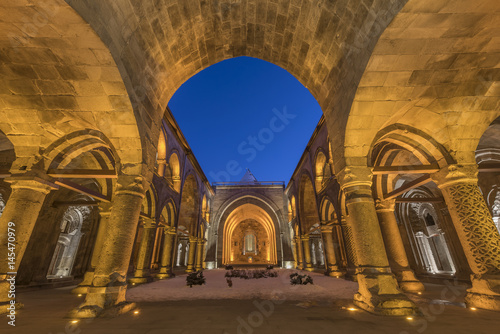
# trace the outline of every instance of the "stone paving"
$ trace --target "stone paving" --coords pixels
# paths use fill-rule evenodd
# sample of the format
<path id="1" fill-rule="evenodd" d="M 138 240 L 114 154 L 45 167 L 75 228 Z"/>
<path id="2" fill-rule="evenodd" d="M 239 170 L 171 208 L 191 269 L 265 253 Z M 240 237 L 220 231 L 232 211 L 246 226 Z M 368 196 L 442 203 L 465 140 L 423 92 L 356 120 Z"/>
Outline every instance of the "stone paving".
<path id="1" fill-rule="evenodd" d="M 72 319 L 64 318 L 68 310 L 78 305 L 82 299 L 70 293 L 71 287 L 24 292 L 21 296 L 26 307 L 17 313 L 16 328 L 9 326 L 5 317 L 0 325 L 0 333 L 95 334 L 131 334 L 184 333 L 259 334 L 274 333 L 393 333 L 399 334 L 420 333 L 495 333 L 500 327 L 500 318 L 497 312 L 478 310 L 474 311 L 461 306 L 464 292 L 463 286 L 458 289 L 456 294 L 442 285 L 426 284 L 427 291 L 420 296 L 412 296 L 418 303 L 425 315 L 412 319 L 385 317 L 372 315 L 360 310 L 350 311 L 346 308 L 352 306 L 350 300 L 341 299 L 328 302 L 294 301 L 277 302 L 258 300 L 206 300 L 138 303 L 138 314 L 129 313 L 115 318 L 101 318 L 87 321 L 82 320 L 75 324 L 71 323 Z M 449 301 L 443 304 L 443 297 Z"/>

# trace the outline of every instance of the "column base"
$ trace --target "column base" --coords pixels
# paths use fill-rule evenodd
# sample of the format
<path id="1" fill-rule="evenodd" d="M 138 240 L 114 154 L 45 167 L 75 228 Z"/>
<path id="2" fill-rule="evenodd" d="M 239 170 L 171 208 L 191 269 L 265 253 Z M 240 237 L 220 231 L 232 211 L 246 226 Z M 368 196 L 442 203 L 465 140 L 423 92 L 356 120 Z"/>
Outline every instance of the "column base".
<path id="1" fill-rule="evenodd" d="M 201 267 L 197 267 L 196 266 L 195 271 L 200 271 L 204 269 L 200 266 Z"/>
<path id="2" fill-rule="evenodd" d="M 397 283 L 395 278 L 392 274 L 388 273 L 373 274 L 359 273 L 357 276 L 360 288 L 354 297 L 354 304 L 368 312 L 380 315 L 399 316 L 405 316 L 419 314 L 420 312 L 417 306 L 404 295 L 397 287 Z"/>
<path id="3" fill-rule="evenodd" d="M 78 319 L 93 318 L 103 316 L 114 316 L 128 312 L 135 307 L 135 303 L 128 303 L 125 301 L 126 285 L 120 285 L 122 286 L 106 287 L 90 287 L 87 294 L 85 301 L 75 309 L 70 312 L 66 317 L 73 318 L 80 318 Z"/>
<path id="4" fill-rule="evenodd" d="M 24 308 L 24 304 L 17 302 L 16 301 L 13 305 L 9 302 L 3 302 L 1 303 L 0 304 L 0 314 L 7 314 L 7 317 L 9 317 L 8 313 L 15 312 L 13 313 L 14 315 L 17 310 Z"/>
<path id="5" fill-rule="evenodd" d="M 326 275 L 331 277 L 340 278 L 344 276 L 344 273 L 339 271 L 329 271 L 325 272 Z"/>
<path id="6" fill-rule="evenodd" d="M 468 307 L 473 307 L 490 310 L 496 311 L 500 311 L 500 278 L 495 277 L 487 278 L 474 278 L 472 275 L 471 279 L 472 283 L 472 287 L 468 290 L 465 298 L 465 302 Z"/>
<path id="7" fill-rule="evenodd" d="M 306 266 L 303 270 L 309 271 L 310 272 L 314 271 L 314 268 L 310 265 L 306 265 Z"/>
<path id="8" fill-rule="evenodd" d="M 89 289 L 92 286 L 88 285 L 79 285 L 70 291 L 72 292 L 70 293 L 78 295 L 81 294 L 87 294 Z"/>
<path id="9" fill-rule="evenodd" d="M 186 273 L 190 273 L 195 272 L 194 268 L 189 266 L 188 266 L 185 271 Z"/>
<path id="10" fill-rule="evenodd" d="M 400 287 L 404 292 L 416 293 L 425 291 L 425 287 L 424 286 L 415 276 L 414 272 L 410 270 L 404 270 L 395 274 L 396 277 Z"/>
<path id="11" fill-rule="evenodd" d="M 155 277 L 159 279 L 165 279 L 173 277 L 173 274 L 171 273 L 157 273 Z"/>
<path id="12" fill-rule="evenodd" d="M 132 285 L 138 284 L 142 284 L 147 283 L 152 281 L 152 278 L 150 277 L 134 277 L 127 280 L 129 284 L 134 284 Z"/>
<path id="13" fill-rule="evenodd" d="M 78 308 L 70 312 L 66 317 L 67 318 L 86 319 L 100 317 L 116 317 L 123 314 L 127 313 L 136 308 L 136 303 L 124 302 L 106 309 L 103 309 L 97 306 L 91 305 Z"/>

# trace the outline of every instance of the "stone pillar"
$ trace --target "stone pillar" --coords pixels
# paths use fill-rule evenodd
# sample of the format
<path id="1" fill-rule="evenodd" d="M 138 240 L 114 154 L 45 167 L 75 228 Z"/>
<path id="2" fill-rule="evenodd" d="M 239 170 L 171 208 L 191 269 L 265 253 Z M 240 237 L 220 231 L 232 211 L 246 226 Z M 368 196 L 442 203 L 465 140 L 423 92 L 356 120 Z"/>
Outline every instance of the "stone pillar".
<path id="1" fill-rule="evenodd" d="M 298 266 L 298 252 L 297 247 L 298 247 L 296 242 L 296 238 L 295 237 L 291 240 L 292 246 L 292 253 L 295 265 L 294 267 L 297 268 Z"/>
<path id="2" fill-rule="evenodd" d="M 196 246 L 198 238 L 194 236 L 189 236 L 189 244 L 190 242 L 189 248 L 188 261 L 186 271 L 188 273 L 194 272 L 195 268 L 195 263 Z"/>
<path id="3" fill-rule="evenodd" d="M 10 300 L 8 296 L 8 292 L 10 288 L 10 283 L 6 280 L 16 276 L 14 275 L 7 275 L 7 273 L 16 273 L 23 258 L 25 251 L 46 196 L 50 191 L 57 188 L 49 182 L 37 177 L 23 178 L 6 178 L 5 181 L 11 183 L 12 192 L 6 204 L 0 220 L 0 254 L 2 254 L 0 261 L 0 314 L 6 313 Z M 12 265 L 9 264 L 8 255 L 11 251 L 12 243 L 15 247 L 15 258 Z M 9 232 L 13 232 L 14 236 L 11 234 L 11 239 L 9 242 Z M 23 305 L 17 303 L 17 309 Z M 16 240 L 13 243 L 12 237 Z"/>
<path id="4" fill-rule="evenodd" d="M 304 267 L 303 262 L 303 258 L 302 245 L 301 241 L 300 236 L 296 236 L 295 239 L 297 255 L 297 261 L 298 261 L 297 265 L 297 269 L 302 270 L 303 270 Z"/>
<path id="5" fill-rule="evenodd" d="M 195 270 L 197 271 L 202 270 L 203 266 L 202 264 L 203 258 L 203 249 L 205 241 L 203 238 L 199 238 L 197 242 L 196 262 Z"/>
<path id="6" fill-rule="evenodd" d="M 414 272 L 411 270 L 400 232 L 394 212 L 395 206 L 395 199 L 384 201 L 377 201 L 376 210 L 389 262 L 392 271 L 395 275 L 402 290 L 408 292 L 420 292 L 425 290 L 424 286 L 415 276 Z"/>
<path id="7" fill-rule="evenodd" d="M 311 271 L 313 271 L 314 270 L 311 263 L 311 256 L 309 235 L 306 234 L 301 236 L 302 244 L 304 250 L 305 266 L 304 270 Z"/>
<path id="8" fill-rule="evenodd" d="M 371 184 L 371 171 L 366 167 L 347 167 L 337 175 L 346 199 L 346 205 L 352 227 L 353 236 L 359 268 L 357 276 L 359 287 L 358 293 L 354 296 L 354 302 L 361 308 L 373 313 L 387 315 L 409 315 L 417 312 L 417 307 L 399 289 L 396 279 L 390 269 L 372 195 Z"/>
<path id="9" fill-rule="evenodd" d="M 115 307 L 114 314 L 127 311 L 135 305 L 126 303 L 125 297 L 127 285 L 126 277 L 135 238 L 141 207 L 145 192 L 145 179 L 141 176 L 131 176 L 123 175 L 118 177 L 116 188 L 113 196 L 111 214 L 106 229 L 106 238 L 103 243 L 99 262 L 96 268 L 92 285 L 89 289 L 84 302 L 69 314 L 70 317 L 79 318 L 94 318 L 108 308 Z"/>
<path id="10" fill-rule="evenodd" d="M 326 274 L 333 277 L 340 277 L 344 275 L 339 269 L 335 252 L 334 248 L 333 231 L 333 225 L 321 225 L 321 232 L 322 234 L 324 247 L 326 255 L 326 261 L 327 270 Z"/>
<path id="11" fill-rule="evenodd" d="M 75 288 L 71 292 L 74 294 L 86 294 L 93 281 L 95 270 L 99 261 L 99 258 L 101 254 L 102 246 L 106 237 L 107 222 L 111 213 L 111 203 L 100 202 L 99 207 L 99 213 L 100 217 L 98 229 L 92 253 L 91 261 L 89 270 L 84 274 L 84 278 L 82 282 Z"/>
<path id="12" fill-rule="evenodd" d="M 203 261 L 202 262 L 202 269 L 206 269 L 206 258 L 204 259 L 203 260 L 203 255 L 204 257 L 206 253 L 207 240 L 204 240 L 202 250 L 202 257 Z"/>
<path id="13" fill-rule="evenodd" d="M 500 236 L 477 184 L 477 165 L 451 165 L 432 176 L 442 192 L 455 228 L 472 272 L 471 276 L 472 288 L 468 289 L 465 301 L 471 307 L 500 311 Z"/>
<path id="14" fill-rule="evenodd" d="M 161 177 L 164 177 L 166 169 L 168 166 L 166 159 L 157 159 L 158 168 L 157 166 L 158 175 Z"/>
<path id="15" fill-rule="evenodd" d="M 164 233 L 165 237 L 163 251 L 161 259 L 161 265 L 160 272 L 156 276 L 157 278 L 162 279 L 168 278 L 172 276 L 172 261 L 173 253 L 172 251 L 176 235 L 176 231 L 175 227 L 165 227 Z"/>
<path id="16" fill-rule="evenodd" d="M 151 254 L 151 251 L 154 245 L 154 240 L 156 228 L 156 224 L 154 220 L 150 218 L 142 218 L 142 226 L 143 228 L 141 240 L 139 247 L 136 269 L 134 273 L 134 277 L 130 278 L 128 281 L 133 284 L 138 284 L 145 283 L 151 280 L 151 276 L 149 274 L 149 269 L 150 263 L 149 259 Z"/>

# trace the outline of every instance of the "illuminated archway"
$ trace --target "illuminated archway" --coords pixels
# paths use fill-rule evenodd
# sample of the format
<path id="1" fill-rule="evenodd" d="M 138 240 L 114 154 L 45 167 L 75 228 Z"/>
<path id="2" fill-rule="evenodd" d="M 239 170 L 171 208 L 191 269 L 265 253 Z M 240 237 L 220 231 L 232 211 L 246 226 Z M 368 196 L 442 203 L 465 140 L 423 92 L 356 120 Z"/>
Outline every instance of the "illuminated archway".
<path id="1" fill-rule="evenodd" d="M 224 223 L 223 236 L 223 241 L 222 264 L 277 264 L 278 259 L 276 245 L 276 231 L 273 220 L 269 214 L 262 208 L 254 204 L 246 203 L 235 208 L 228 216 Z M 250 252 L 246 252 L 244 240 L 248 235 L 252 235 L 256 236 L 256 251 Z"/>

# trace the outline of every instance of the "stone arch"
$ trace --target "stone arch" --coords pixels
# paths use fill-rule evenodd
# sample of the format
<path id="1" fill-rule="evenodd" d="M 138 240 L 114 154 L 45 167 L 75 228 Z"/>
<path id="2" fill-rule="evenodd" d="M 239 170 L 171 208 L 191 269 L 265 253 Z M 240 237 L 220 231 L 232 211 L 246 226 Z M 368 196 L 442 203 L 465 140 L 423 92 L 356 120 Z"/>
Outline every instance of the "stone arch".
<path id="1" fill-rule="evenodd" d="M 174 227 L 176 222 L 176 213 L 174 201 L 170 199 L 167 202 L 163 208 L 161 213 L 160 216 L 160 223 L 166 226 Z"/>
<path id="2" fill-rule="evenodd" d="M 14 146 L 7 136 L 0 130 L 0 170 L 5 171 L 9 171 L 12 165 L 16 158 L 16 155 Z"/>
<path id="3" fill-rule="evenodd" d="M 190 236 L 196 236 L 198 232 L 198 221 L 200 208 L 199 205 L 199 191 L 197 181 L 193 173 L 189 173 L 186 178 L 183 185 L 181 197 L 181 201 L 179 211 L 179 220 L 178 224 L 185 226 Z"/>
<path id="4" fill-rule="evenodd" d="M 365 65 L 378 37 L 407 0 L 389 2 L 368 2 L 344 4 L 323 0 L 318 1 L 306 0 L 301 3 L 291 2 L 274 3 L 263 0 L 252 2 L 233 2 L 226 0 L 216 2 L 194 1 L 187 3 L 172 0 L 164 2 L 135 4 L 125 3 L 118 5 L 110 0 L 100 2 L 68 0 L 69 4 L 84 18 L 107 43 L 124 77 L 140 128 L 142 138 L 146 138 L 146 132 L 158 132 L 160 120 L 170 98 L 181 85 L 196 73 L 211 65 L 228 58 L 243 56 L 257 57 L 280 66 L 296 77 L 316 98 L 327 115 L 330 132 L 341 139 L 349 110 L 351 101 Z M 108 25 L 109 17 L 113 17 L 113 26 Z"/>
<path id="5" fill-rule="evenodd" d="M 495 169 L 500 161 L 500 144 L 498 141 L 500 138 L 500 118 L 495 119 L 481 137 L 475 152 L 476 160 L 479 167 L 480 173 L 478 173 L 478 184 L 492 216 L 495 225 L 500 232 L 500 179 L 498 169 Z"/>
<path id="6" fill-rule="evenodd" d="M 217 225 L 217 234 L 220 240 L 217 244 L 216 257 L 217 263 L 222 264 L 226 263 L 230 257 L 226 243 L 228 239 L 224 238 L 227 234 L 232 232 L 239 222 L 238 219 L 242 220 L 241 212 L 246 210 L 253 214 L 244 216 L 257 220 L 262 221 L 266 232 L 272 241 L 269 252 L 271 263 L 277 264 L 281 264 L 282 258 L 282 252 L 281 248 L 277 246 L 279 242 L 281 227 L 277 208 L 267 200 L 256 196 L 247 195 L 243 196 L 240 195 L 236 198 L 232 198 L 223 206 L 218 218 L 216 221 Z"/>
<path id="7" fill-rule="evenodd" d="M 175 191 L 180 192 L 181 188 L 181 165 L 179 159 L 178 153 L 173 151 L 170 155 L 168 164 L 170 168 L 171 176 L 172 183 Z"/>
<path id="8" fill-rule="evenodd" d="M 329 222 L 336 222 L 337 220 L 337 216 L 335 208 L 330 199 L 326 196 L 322 199 L 320 207 L 320 219 L 322 223 Z"/>
<path id="9" fill-rule="evenodd" d="M 165 176 L 165 172 L 167 162 L 166 157 L 167 159 L 167 149 L 168 147 L 167 136 L 164 122 L 162 122 L 157 148 L 156 162 L 157 170 L 159 176 Z"/>
<path id="10" fill-rule="evenodd" d="M 314 169 L 315 181 L 316 191 L 319 192 L 323 187 L 325 179 L 326 181 L 330 177 L 328 161 L 326 156 L 323 150 L 319 148 L 316 155 L 314 162 Z"/>
<path id="11" fill-rule="evenodd" d="M 141 213 L 155 220 L 157 214 L 156 209 L 157 198 L 157 193 L 154 184 L 151 184 L 149 188 L 146 192 L 141 206 Z"/>
<path id="12" fill-rule="evenodd" d="M 356 92 L 346 129 L 345 154 L 347 165 L 364 166 L 370 148 L 365 144 L 371 142 L 381 128 L 397 123 L 413 127 L 430 134 L 436 141 L 441 143 L 456 161 L 462 163 L 474 163 L 474 151 L 483 132 L 500 113 L 497 106 L 499 101 L 498 84 L 497 53 L 492 41 L 499 38 L 498 31 L 490 28 L 500 12 L 500 4 L 494 0 L 485 1 L 475 8 L 468 8 L 466 12 L 456 10 L 462 3 L 457 0 L 449 1 L 443 0 L 433 1 L 431 10 L 429 4 L 414 0 L 409 0 L 381 35 L 372 53 Z"/>
<path id="13" fill-rule="evenodd" d="M 24 3 L 8 3 L 1 9 L 4 16 L 9 18 L 10 26 L 0 32 L 0 39 L 6 47 L 3 52 L 2 87 L 0 97 L 3 102 L 0 111 L 0 118 L 5 121 L 0 124 L 0 128 L 11 140 L 18 150 L 16 160 L 12 166 L 17 170 L 24 165 L 28 171 L 37 162 L 34 158 L 47 151 L 50 144 L 78 129 L 100 129 L 113 144 L 124 167 L 123 172 L 133 175 L 140 175 L 142 170 L 142 153 L 141 140 L 129 97 L 118 68 L 108 48 L 81 16 L 67 4 L 61 1 L 49 0 L 28 5 Z M 33 17 L 34 21 L 24 22 L 24 17 Z"/>
<path id="14" fill-rule="evenodd" d="M 313 185 L 310 176 L 305 173 L 303 173 L 300 179 L 298 200 L 299 202 L 299 209 L 298 216 L 299 214 L 300 227 L 303 234 L 308 234 L 315 224 L 319 223 L 318 209 L 316 201 L 316 197 Z"/>
<path id="15" fill-rule="evenodd" d="M 452 156 L 443 145 L 438 142 L 426 133 L 413 127 L 401 124 L 393 124 L 383 129 L 376 135 L 369 154 L 368 165 L 376 167 L 383 166 L 404 166 L 433 165 L 437 169 L 456 163 Z M 399 187 L 405 182 L 409 182 L 423 175 L 423 173 L 414 173 L 408 170 L 408 173 L 391 174 L 375 175 L 373 180 L 376 198 L 384 198 L 384 196 Z"/>

